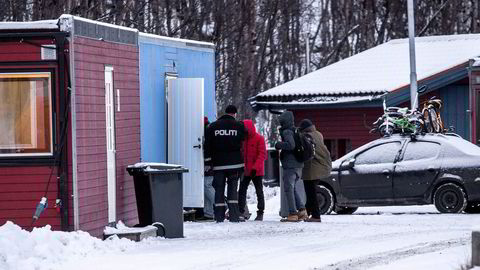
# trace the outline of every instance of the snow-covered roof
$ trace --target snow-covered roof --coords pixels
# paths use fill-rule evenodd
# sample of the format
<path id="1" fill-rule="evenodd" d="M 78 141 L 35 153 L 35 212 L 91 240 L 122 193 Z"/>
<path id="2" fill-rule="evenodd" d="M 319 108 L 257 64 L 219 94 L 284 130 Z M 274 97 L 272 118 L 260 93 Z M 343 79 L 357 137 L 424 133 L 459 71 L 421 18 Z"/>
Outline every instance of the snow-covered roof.
<path id="1" fill-rule="evenodd" d="M 62 14 L 60 17 L 60 19 L 72 19 L 78 21 L 82 21 L 87 23 L 99 25 L 111 28 L 121 29 L 122 30 L 134 32 L 138 32 L 138 30 L 134 28 L 123 26 L 113 24 L 99 21 L 85 18 L 68 14 Z"/>
<path id="2" fill-rule="evenodd" d="M 23 22 L 0 22 L 0 30 L 28 30 L 32 29 L 33 30 L 38 29 L 36 30 L 45 29 L 59 29 L 58 20 L 39 20 L 41 21 Z"/>
<path id="3" fill-rule="evenodd" d="M 383 93 L 407 86 L 410 82 L 409 46 L 408 39 L 396 39 L 370 49 L 283 84 L 258 94 L 257 97 L 273 97 L 303 95 L 325 95 Z M 417 77 L 418 81 L 465 63 L 470 59 L 480 55 L 480 34 L 421 37 L 415 38 L 416 54 L 416 65 Z"/>
<path id="4" fill-rule="evenodd" d="M 311 96 L 306 96 L 308 97 L 300 96 L 287 101 L 284 100 L 280 101 L 257 101 L 256 103 L 263 106 L 276 107 L 282 107 L 286 108 L 291 107 L 296 107 L 304 105 L 331 105 L 344 103 L 367 102 L 380 99 L 383 96 L 379 94 L 368 94 L 364 95 L 337 95 Z"/>
<path id="5" fill-rule="evenodd" d="M 214 47 L 216 46 L 212 43 L 193 40 L 184 39 L 161 36 L 153 34 L 139 32 L 139 41 L 141 42 L 159 44 L 167 45 L 170 44 L 176 46 L 191 47 L 195 47 L 204 48 L 208 50 L 206 51 L 213 51 Z"/>

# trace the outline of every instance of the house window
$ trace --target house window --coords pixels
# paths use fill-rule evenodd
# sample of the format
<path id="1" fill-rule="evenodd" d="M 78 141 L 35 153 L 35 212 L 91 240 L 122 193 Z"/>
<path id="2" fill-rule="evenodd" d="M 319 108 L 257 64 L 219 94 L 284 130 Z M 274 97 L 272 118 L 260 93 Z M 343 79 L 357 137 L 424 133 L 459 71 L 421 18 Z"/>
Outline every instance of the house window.
<path id="1" fill-rule="evenodd" d="M 38 73 L 0 73 L 0 157 L 9 156 L 45 156 L 52 155 L 52 118 L 51 73 L 47 72 L 40 72 Z"/>
<path id="2" fill-rule="evenodd" d="M 335 160 L 343 156 L 352 150 L 351 147 L 351 140 L 349 139 L 324 139 L 324 142 L 326 146 L 330 153 L 332 161 L 333 160 Z"/>

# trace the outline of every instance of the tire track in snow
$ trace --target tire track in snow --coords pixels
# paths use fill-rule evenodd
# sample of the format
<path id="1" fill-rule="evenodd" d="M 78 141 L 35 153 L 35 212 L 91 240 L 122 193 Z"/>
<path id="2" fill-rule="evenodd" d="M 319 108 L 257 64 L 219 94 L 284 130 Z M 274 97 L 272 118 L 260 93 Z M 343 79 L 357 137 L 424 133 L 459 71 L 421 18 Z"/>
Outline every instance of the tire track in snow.
<path id="1" fill-rule="evenodd" d="M 358 258 L 354 258 L 342 261 L 333 264 L 313 269 L 324 270 L 334 270 L 349 269 L 354 270 L 367 269 L 376 266 L 389 264 L 394 261 L 421 254 L 429 253 L 459 246 L 466 245 L 470 238 L 460 238 L 458 239 L 452 239 L 440 241 L 418 243 L 414 245 L 375 254 L 372 254 Z"/>
<path id="2" fill-rule="evenodd" d="M 266 265 L 271 265 L 272 262 L 295 258 L 296 254 L 302 254 L 306 252 L 313 253 L 319 253 L 330 250 L 334 247 L 348 250 L 353 241 L 355 245 L 368 241 L 379 240 L 379 234 L 373 234 L 371 235 L 363 235 L 347 239 L 337 240 L 332 239 L 321 243 L 316 242 L 312 243 L 300 241 L 288 246 L 289 252 L 284 252 L 285 246 L 272 247 L 266 250 L 245 254 L 239 251 L 239 256 L 246 259 L 239 261 L 233 261 L 229 258 L 218 257 L 209 262 L 209 264 L 200 269 L 259 269 L 259 262 L 263 262 Z M 342 261 L 332 264 L 314 268 L 314 264 L 303 269 L 325 269 L 329 270 L 358 269 L 366 269 L 378 265 L 386 264 L 399 259 L 419 254 L 431 252 L 457 246 L 464 245 L 468 238 L 457 238 L 434 242 L 417 242 L 405 247 L 394 250 L 384 251 Z M 389 241 L 389 239 L 396 239 L 407 234 L 421 234 L 431 232 L 431 228 L 411 231 L 401 231 L 381 233 L 381 242 Z M 253 240 L 257 236 L 251 235 L 245 236 L 244 241 L 247 242 Z M 398 258 L 391 254 L 401 253 L 402 251 L 407 253 L 402 256 L 398 255 Z M 445 231 L 452 232 L 452 229 L 448 230 L 437 230 L 435 233 L 439 233 Z M 422 248 L 427 248 L 427 245 L 432 251 L 426 250 L 422 252 Z M 383 260 L 379 260 L 380 255 L 383 255 Z M 192 267 L 191 270 L 198 269 L 198 267 Z M 263 237 L 271 237 L 268 234 Z M 364 261 L 368 259 L 370 259 L 370 262 Z M 357 267 L 361 262 L 362 266 Z M 269 269 L 268 266 L 263 269 Z M 303 268 L 294 268 L 298 270 Z M 308 229 L 305 233 L 309 233 Z M 410 250 L 410 255 L 407 251 Z"/>

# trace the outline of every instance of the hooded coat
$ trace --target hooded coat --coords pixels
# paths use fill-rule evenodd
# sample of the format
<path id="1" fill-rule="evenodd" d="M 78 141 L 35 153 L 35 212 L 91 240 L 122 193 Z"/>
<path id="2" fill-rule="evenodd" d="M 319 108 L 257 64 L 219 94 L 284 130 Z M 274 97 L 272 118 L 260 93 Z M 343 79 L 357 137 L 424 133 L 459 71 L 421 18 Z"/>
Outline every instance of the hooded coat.
<path id="1" fill-rule="evenodd" d="M 282 167 L 286 169 L 293 168 L 303 168 L 304 164 L 296 159 L 293 150 L 295 149 L 294 130 L 295 132 L 294 121 L 294 117 L 292 111 L 284 111 L 279 117 L 279 121 L 281 126 L 280 130 L 281 140 L 283 141 L 275 143 L 275 148 L 278 150 L 282 150 L 280 157 L 282 163 Z"/>
<path id="2" fill-rule="evenodd" d="M 243 120 L 244 124 L 247 131 L 247 136 L 243 146 L 244 152 L 245 169 L 244 176 L 251 176 L 251 171 L 256 169 L 256 176 L 264 176 L 264 162 L 266 158 L 266 146 L 264 137 L 257 132 L 252 120 Z"/>
<path id="3" fill-rule="evenodd" d="M 302 171 L 302 180 L 318 180 L 329 176 L 332 168 L 332 163 L 330 153 L 324 143 L 323 136 L 319 131 L 317 131 L 314 125 L 312 125 L 301 131 L 304 133 L 311 138 L 312 138 L 315 145 L 315 155 L 313 159 L 305 162 L 304 167 Z"/>

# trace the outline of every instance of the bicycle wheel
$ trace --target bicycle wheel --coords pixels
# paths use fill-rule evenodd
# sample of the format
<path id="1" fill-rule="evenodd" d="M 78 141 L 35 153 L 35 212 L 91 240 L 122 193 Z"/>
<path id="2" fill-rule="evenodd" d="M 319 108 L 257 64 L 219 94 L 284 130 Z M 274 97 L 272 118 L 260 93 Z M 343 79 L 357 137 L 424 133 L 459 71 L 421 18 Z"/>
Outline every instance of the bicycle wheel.
<path id="1" fill-rule="evenodd" d="M 439 133 L 441 129 L 440 124 L 438 120 L 437 114 L 435 109 L 433 108 L 429 108 L 428 110 L 428 114 L 430 125 L 432 129 L 433 132 L 438 133 Z"/>
<path id="2" fill-rule="evenodd" d="M 389 136 L 393 134 L 394 132 L 394 126 L 390 124 L 382 124 L 379 128 L 379 132 L 381 136 Z"/>
<path id="3" fill-rule="evenodd" d="M 409 126 L 412 133 L 418 134 L 423 132 L 424 128 L 424 126 L 423 121 L 422 121 L 418 119 L 410 119 L 409 122 Z"/>
<path id="4" fill-rule="evenodd" d="M 433 127 L 431 123 L 428 111 L 428 109 L 424 109 L 422 112 L 423 117 L 424 121 L 424 131 L 428 133 L 432 133 L 433 131 Z"/>

